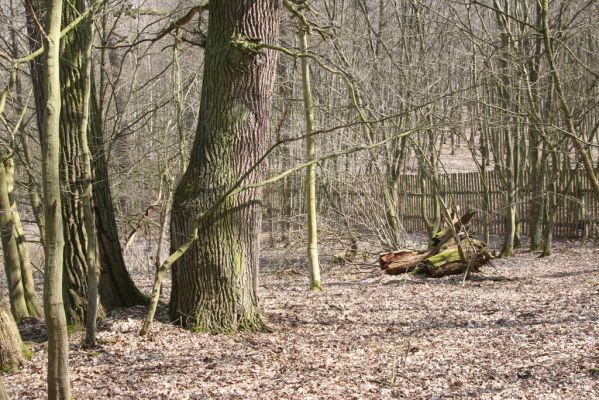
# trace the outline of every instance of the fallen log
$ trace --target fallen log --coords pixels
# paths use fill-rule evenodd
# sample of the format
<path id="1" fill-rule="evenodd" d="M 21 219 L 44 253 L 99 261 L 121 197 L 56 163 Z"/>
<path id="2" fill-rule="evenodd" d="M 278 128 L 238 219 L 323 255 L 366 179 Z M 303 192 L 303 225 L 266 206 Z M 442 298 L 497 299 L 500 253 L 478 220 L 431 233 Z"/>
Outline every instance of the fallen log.
<path id="1" fill-rule="evenodd" d="M 449 226 L 442 230 L 433 237 L 429 251 L 405 250 L 380 255 L 379 260 L 380 267 L 386 274 L 395 275 L 407 273 L 418 274 L 424 274 L 431 277 L 439 277 L 463 273 L 467 275 L 471 272 L 478 272 L 480 268 L 492 259 L 493 255 L 487 248 L 485 243 L 470 237 L 467 228 L 470 221 L 475 214 L 475 211 L 469 211 L 459 219 L 454 217 Z"/>
<path id="2" fill-rule="evenodd" d="M 444 276 L 462 274 L 468 271 L 473 272 L 479 272 L 481 267 L 491 260 L 493 256 L 484 243 L 480 241 L 472 239 L 465 239 L 460 242 L 465 259 L 464 261 L 461 256 L 457 245 L 451 246 L 436 255 L 430 256 L 423 260 L 427 275 L 435 278 Z"/>
<path id="3" fill-rule="evenodd" d="M 388 274 L 395 275 L 412 272 L 419 267 L 419 266 L 427 256 L 428 251 L 407 250 L 392 253 L 382 254 L 379 258 L 379 266 Z"/>
<path id="4" fill-rule="evenodd" d="M 466 230 L 470 221 L 477 212 L 474 210 L 470 210 L 465 214 L 458 220 L 452 221 L 453 227 L 447 227 L 438 232 L 431 240 L 431 244 L 429 254 L 433 255 L 434 254 L 438 253 L 440 249 L 454 239 L 454 232 L 456 232 L 460 240 L 464 238 L 464 230 Z"/>

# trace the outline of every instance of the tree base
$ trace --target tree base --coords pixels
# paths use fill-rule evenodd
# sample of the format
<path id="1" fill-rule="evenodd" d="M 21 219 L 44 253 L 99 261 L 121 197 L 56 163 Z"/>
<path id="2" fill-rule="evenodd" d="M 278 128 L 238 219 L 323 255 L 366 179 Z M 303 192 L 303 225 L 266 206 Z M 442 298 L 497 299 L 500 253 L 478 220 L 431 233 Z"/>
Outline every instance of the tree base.
<path id="1" fill-rule="evenodd" d="M 221 313 L 215 312 L 209 314 L 203 313 L 195 317 L 178 315 L 172 318 L 173 322 L 178 323 L 196 333 L 217 334 L 227 334 L 227 335 L 244 332 L 245 333 L 267 333 L 273 331 L 267 326 L 266 318 L 261 312 L 253 312 L 240 318 L 233 319 L 229 318 L 227 313 Z"/>

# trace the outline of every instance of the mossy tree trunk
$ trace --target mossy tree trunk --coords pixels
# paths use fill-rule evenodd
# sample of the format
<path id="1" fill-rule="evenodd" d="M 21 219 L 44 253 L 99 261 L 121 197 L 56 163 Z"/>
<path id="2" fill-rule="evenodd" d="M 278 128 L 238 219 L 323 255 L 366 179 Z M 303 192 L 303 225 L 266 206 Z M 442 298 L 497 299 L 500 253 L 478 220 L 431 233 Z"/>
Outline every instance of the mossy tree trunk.
<path id="1" fill-rule="evenodd" d="M 24 296 L 29 317 L 39 317 L 43 316 L 43 310 L 36 300 L 35 291 L 29 247 L 21 221 L 14 192 L 15 184 L 15 168 L 14 155 L 10 154 L 2 157 L 3 177 L 5 184 L 0 189 L 2 193 L 2 209 L 6 207 L 5 199 L 7 195 L 10 207 L 10 215 L 6 215 L 13 225 L 13 234 L 19 261 L 19 265 L 14 267 L 20 269 Z M 24 127 L 29 98 L 25 99 L 23 95 L 24 90 L 20 74 L 14 72 L 10 80 L 14 83 L 14 110 L 19 116 L 8 131 L 8 141 L 7 146 L 12 152 L 16 152 L 18 147 L 16 137 L 20 136 L 23 150 L 27 148 L 27 137 Z M 30 178 L 28 190 L 32 199 L 37 199 L 37 203 L 32 202 L 35 218 L 39 219 L 39 187 L 33 177 L 30 169 L 31 165 L 28 152 L 24 152 L 26 163 L 25 168 Z M 19 58 L 20 46 L 16 28 L 10 30 L 12 56 L 16 59 Z M 10 0 L 10 13 L 13 23 L 17 23 L 20 11 L 16 0 Z M 10 230 L 2 230 L 3 234 L 9 236 Z M 18 321 L 21 316 L 13 315 Z M 7 242 L 12 242 L 12 239 L 8 238 Z M 15 250 L 9 250 L 11 254 Z M 42 227 L 43 222 L 39 222 Z"/>
<path id="2" fill-rule="evenodd" d="M 2 244 L 5 273 L 6 273 L 10 303 L 12 313 L 18 321 L 29 316 L 26 300 L 19 258 L 19 254 L 14 233 L 14 225 L 8 191 L 7 182 L 6 171 L 3 160 L 0 160 L 0 233 Z"/>
<path id="3" fill-rule="evenodd" d="M 270 50 L 255 52 L 253 47 L 256 42 L 275 43 L 278 35 L 279 1 L 269 0 L 250 2 L 239 0 L 224 0 L 209 3 L 209 22 L 199 120 L 189 165 L 174 194 L 171 223 L 171 249 L 178 249 L 192 233 L 197 215 L 206 210 L 244 174 L 266 151 L 277 54 Z M 231 197 L 222 203 L 218 210 L 199 224 L 199 239 L 173 267 L 170 315 L 174 321 L 201 331 L 217 332 L 258 331 L 266 328 L 257 303 L 257 276 L 260 250 L 259 239 L 261 220 L 261 189 L 251 189 Z M 260 180 L 264 170 L 262 166 L 252 171 L 247 178 L 247 182 Z"/>
<path id="4" fill-rule="evenodd" d="M 60 155 L 60 121 L 61 99 L 60 64 L 60 37 L 63 0 L 48 1 L 44 41 L 44 87 L 45 101 L 42 136 L 42 176 L 44 208 L 46 225 L 44 289 L 44 311 L 48 335 L 48 364 L 47 379 L 49 399 L 70 399 L 71 395 L 68 362 L 68 339 L 65 313 L 62 292 L 63 252 L 64 244 L 63 223 L 61 214 Z"/>
<path id="5" fill-rule="evenodd" d="M 19 260 L 19 264 L 21 271 L 21 278 L 23 283 L 24 295 L 29 317 L 42 317 L 43 311 L 36 298 L 35 289 L 35 284 L 33 277 L 32 265 L 29 251 L 29 247 L 21 221 L 16 202 L 14 192 L 15 181 L 14 179 L 15 173 L 14 160 L 10 158 L 4 160 L 4 168 L 6 173 L 6 177 L 8 196 L 12 212 L 13 226 L 14 227 L 13 234 L 15 238 Z"/>
<path id="6" fill-rule="evenodd" d="M 4 300 L 4 296 L 0 296 L 0 376 L 5 372 L 11 371 L 18 368 L 23 363 L 23 347 L 20 335 L 15 322 L 8 305 Z"/>

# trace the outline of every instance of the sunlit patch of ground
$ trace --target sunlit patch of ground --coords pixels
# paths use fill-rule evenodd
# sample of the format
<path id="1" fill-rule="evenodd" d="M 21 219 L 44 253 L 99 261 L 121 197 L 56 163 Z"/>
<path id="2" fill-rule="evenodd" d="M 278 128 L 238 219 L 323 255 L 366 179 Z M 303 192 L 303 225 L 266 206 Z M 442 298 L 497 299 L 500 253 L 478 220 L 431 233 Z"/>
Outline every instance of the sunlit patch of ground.
<path id="1" fill-rule="evenodd" d="M 460 276 L 435 280 L 404 276 L 394 277 L 380 275 L 378 271 L 348 266 L 333 267 L 325 275 L 326 292 L 308 293 L 306 279 L 301 267 L 270 269 L 262 275 L 260 297 L 274 333 L 227 336 L 196 334 L 169 324 L 162 307 L 149 337 L 137 337 L 144 312 L 143 308 L 115 311 L 104 323 L 98 335 L 99 348 L 85 351 L 81 346 L 82 334 L 71 336 L 71 368 L 75 399 L 416 399 L 474 398 L 487 399 L 599 399 L 599 378 L 593 369 L 599 367 L 599 263 L 596 249 L 588 245 L 563 245 L 556 255 L 542 260 L 527 252 L 487 266 L 481 276 L 463 286 Z M 11 399 L 45 399 L 45 343 L 29 342 L 35 357 L 20 372 L 5 377 Z M 25 336 L 40 336 L 40 327 L 29 326 Z"/>

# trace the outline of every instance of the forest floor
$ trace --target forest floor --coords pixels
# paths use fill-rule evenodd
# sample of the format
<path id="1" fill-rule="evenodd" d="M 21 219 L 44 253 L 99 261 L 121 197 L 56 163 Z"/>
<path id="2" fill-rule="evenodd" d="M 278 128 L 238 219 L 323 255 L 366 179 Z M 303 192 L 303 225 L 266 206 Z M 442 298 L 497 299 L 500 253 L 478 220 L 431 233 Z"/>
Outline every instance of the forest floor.
<path id="1" fill-rule="evenodd" d="M 71 335 L 70 365 L 75 399 L 451 399 L 466 398 L 489 399 L 599 399 L 599 267 L 597 243 L 560 243 L 554 256 L 543 259 L 524 251 L 512 258 L 495 260 L 476 278 L 462 286 L 462 276 L 431 279 L 408 276 L 384 276 L 377 269 L 353 266 L 326 266 L 324 277 L 326 290 L 320 294 L 307 291 L 307 280 L 302 268 L 282 264 L 277 268 L 270 266 L 262 272 L 260 290 L 261 302 L 273 332 L 266 334 L 214 335 L 196 334 L 168 323 L 166 308 L 162 306 L 149 336 L 141 338 L 137 335 L 145 310 L 140 307 L 113 312 L 103 323 L 98 334 L 99 348 L 88 350 L 81 347 L 82 333 Z M 43 326 L 31 323 L 20 327 L 33 352 L 33 359 L 18 372 L 7 376 L 6 382 L 11 399 L 45 399 L 46 343 L 32 341 L 43 332 Z"/>

